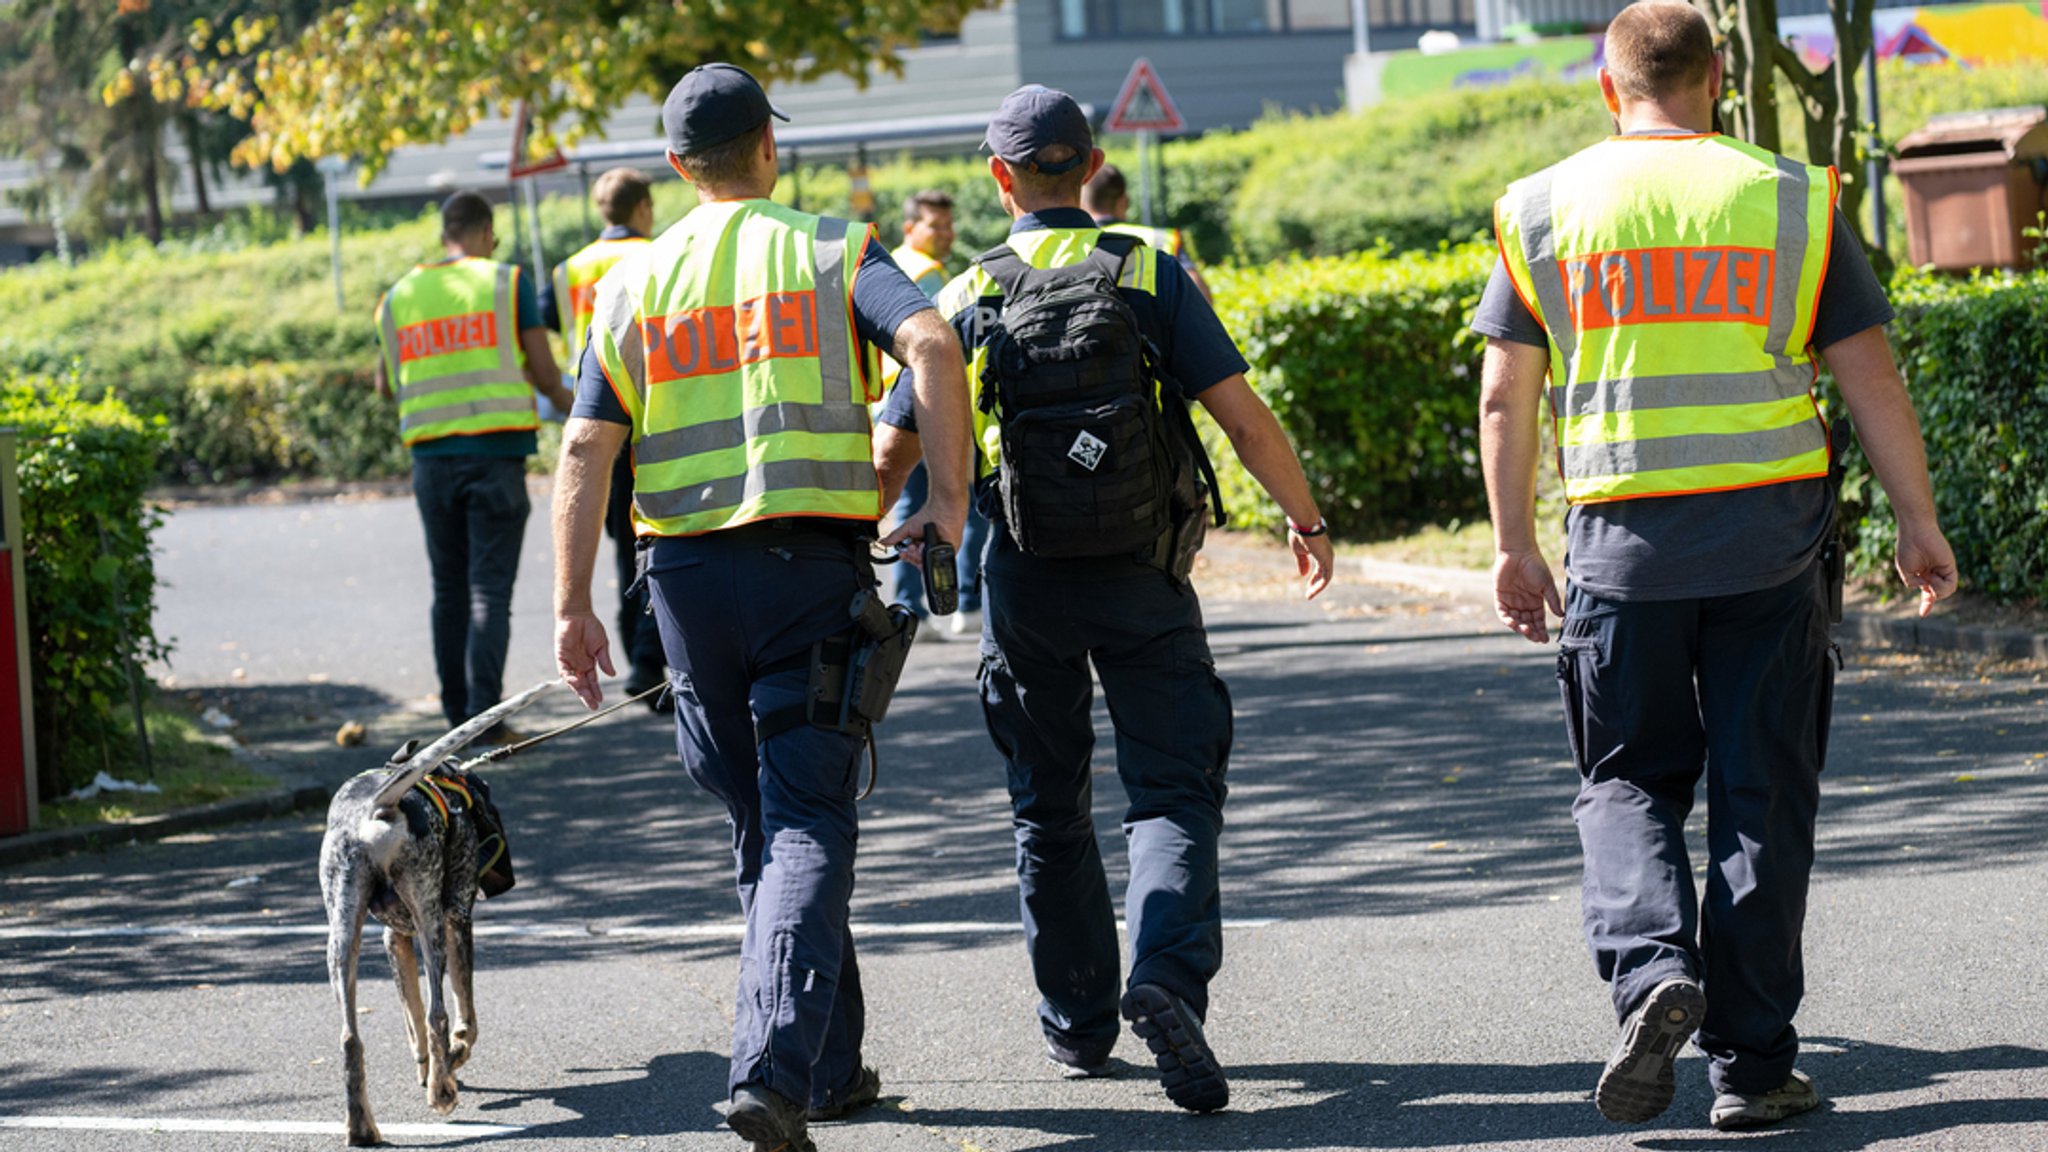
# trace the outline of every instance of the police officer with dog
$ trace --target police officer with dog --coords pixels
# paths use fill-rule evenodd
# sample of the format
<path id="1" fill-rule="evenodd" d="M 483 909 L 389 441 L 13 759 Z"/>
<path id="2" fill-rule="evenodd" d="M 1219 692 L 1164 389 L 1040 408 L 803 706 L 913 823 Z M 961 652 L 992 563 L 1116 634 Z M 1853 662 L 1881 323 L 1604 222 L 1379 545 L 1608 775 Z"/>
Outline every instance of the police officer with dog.
<path id="1" fill-rule="evenodd" d="M 755 79 L 731 64 L 706 64 L 686 74 L 662 109 L 671 165 L 696 188 L 699 206 L 602 280 L 557 477 L 556 656 L 562 675 L 591 708 L 603 698 L 597 674 L 613 672 L 604 629 L 591 608 L 589 582 L 613 459 L 629 437 L 635 454 L 633 514 L 675 700 L 679 752 L 690 777 L 728 806 L 745 932 L 736 1007 L 727 1123 L 759 1152 L 812 1150 L 808 1121 L 838 1117 L 879 1097 L 879 1075 L 861 1063 L 864 1005 L 848 917 L 857 831 L 855 799 L 873 721 L 881 716 L 876 664 L 901 660 L 916 621 L 879 608 L 869 546 L 879 518 L 907 470 L 878 473 L 867 404 L 879 396 L 879 350 L 886 348 L 917 376 L 910 403 L 929 432 L 931 495 L 923 512 L 885 540 L 958 539 L 966 513 L 969 426 L 959 341 L 896 265 L 870 227 L 793 211 L 769 200 L 777 176 L 776 111 Z"/>
<path id="2" fill-rule="evenodd" d="M 1497 615 L 1535 643 L 1548 640 L 1547 612 L 1564 616 L 1557 664 L 1569 745 L 1582 777 L 1574 810 L 1584 850 L 1583 927 L 1600 975 L 1609 982 L 1622 1033 L 1594 1091 L 1597 1108 L 1614 1122 L 1643 1123 L 1674 1099 L 1673 1059 L 1696 1032 L 1716 1095 L 1708 1120 L 1721 1130 L 1765 1126 L 1817 1107 L 1821 1096 L 1801 1070 L 1793 1018 L 1804 992 L 1802 938 L 1837 655 L 1827 633 L 1840 588 L 1829 434 L 1811 391 L 1818 360 L 1831 370 L 1898 520 L 1897 571 L 1920 595 L 1923 614 L 1956 587 L 1956 563 L 1938 525 L 1917 421 L 1882 332 L 1893 314 L 1836 202 L 1836 176 L 1712 131 L 1722 76 L 1708 21 L 1684 2 L 1650 0 L 1625 8 L 1608 27 L 1601 86 L 1618 134 L 1510 187 L 1496 209 L 1502 257 L 1473 323 L 1488 339 L 1482 383 L 1482 447 L 1495 535 Z M 1535 532 L 1539 405 L 1547 391 L 1566 501 L 1567 592 L 1562 604 Z M 1684 829 L 1703 773 L 1709 796 L 1704 908 L 1695 892 Z"/>
<path id="3" fill-rule="evenodd" d="M 1201 1030 L 1222 948 L 1218 855 L 1231 729 L 1231 700 L 1215 669 L 1189 575 L 1214 499 L 1187 403 L 1201 402 L 1291 520 L 1290 543 L 1311 598 L 1329 583 L 1333 559 L 1325 525 L 1284 431 L 1244 379 L 1245 361 L 1180 265 L 1133 238 L 1104 233 L 1080 206 L 1081 185 L 1103 164 L 1085 114 L 1066 93 L 1031 84 L 1005 98 L 986 134 L 990 173 L 1014 222 L 1006 244 L 983 255 L 940 295 L 940 308 L 964 338 L 976 403 L 978 440 L 988 467 L 977 496 L 994 523 L 984 567 L 981 697 L 988 728 L 1007 767 L 1017 845 L 1023 918 L 1048 1056 L 1072 1078 L 1106 1075 L 1123 1014 L 1156 1056 L 1168 1097 L 1190 1111 L 1213 1111 L 1228 1103 L 1227 1079 Z M 1091 664 L 1102 682 L 1116 730 L 1118 770 L 1131 801 L 1123 819 L 1131 869 L 1126 898 L 1132 953 L 1128 986 L 1122 985 L 1116 919 L 1091 818 Z M 877 447 L 892 476 L 919 450 L 921 366 L 912 366 L 885 405 Z"/>
<path id="4" fill-rule="evenodd" d="M 510 633 L 511 599 L 530 503 L 525 486 L 525 461 L 537 448 L 536 392 L 565 412 L 571 402 L 548 344 L 535 288 L 517 265 L 490 259 L 496 243 L 492 207 L 483 197 L 467 191 L 451 195 L 441 207 L 444 259 L 416 266 L 380 299 L 376 311 L 381 353 L 374 372 L 378 395 L 397 398 L 401 436 L 412 454 L 412 488 L 421 516 L 432 578 L 431 634 L 442 709 L 452 727 L 498 703 Z M 484 738 L 509 743 L 519 735 L 501 724 Z"/>

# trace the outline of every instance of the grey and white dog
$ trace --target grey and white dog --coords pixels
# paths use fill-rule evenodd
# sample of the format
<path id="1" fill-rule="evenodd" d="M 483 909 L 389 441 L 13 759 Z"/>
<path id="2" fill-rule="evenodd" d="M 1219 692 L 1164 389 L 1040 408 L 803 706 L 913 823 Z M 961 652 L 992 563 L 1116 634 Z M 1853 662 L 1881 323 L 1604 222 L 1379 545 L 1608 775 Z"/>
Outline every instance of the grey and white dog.
<path id="1" fill-rule="evenodd" d="M 380 769 L 362 773 L 339 788 L 331 803 L 320 858 L 320 882 L 328 916 L 327 967 L 342 1013 L 348 1145 L 369 1146 L 383 1142 L 367 1099 L 364 1050 L 357 1027 L 356 974 L 366 915 L 374 914 L 384 925 L 384 944 L 395 974 L 420 1081 L 434 1110 L 445 1115 L 455 1107 L 459 1090 L 454 1073 L 472 1053 L 478 1034 L 473 988 L 472 908 L 478 891 L 478 823 L 472 805 L 438 805 L 414 785 L 495 724 L 520 710 L 556 682 L 533 687 L 471 719 L 419 752 L 411 741 Z M 453 989 L 458 1021 L 451 1040 L 443 983 L 444 972 Z"/>

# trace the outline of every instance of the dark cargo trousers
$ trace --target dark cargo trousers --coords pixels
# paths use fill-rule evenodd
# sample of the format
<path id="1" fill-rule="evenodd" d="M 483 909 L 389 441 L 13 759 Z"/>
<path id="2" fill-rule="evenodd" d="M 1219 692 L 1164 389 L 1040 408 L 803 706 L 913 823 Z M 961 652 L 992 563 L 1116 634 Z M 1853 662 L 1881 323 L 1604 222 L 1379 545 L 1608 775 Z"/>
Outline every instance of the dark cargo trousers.
<path id="1" fill-rule="evenodd" d="M 500 702 L 502 682 L 510 634 L 511 599 L 531 503 L 525 485 L 525 457 L 461 455 L 414 457 L 412 490 L 421 516 L 430 567 L 433 597 L 430 614 L 433 649 L 444 715 L 452 727 Z"/>
<path id="2" fill-rule="evenodd" d="M 1123 816 L 1130 875 L 1125 902 L 1131 946 L 1130 983 L 1160 984 L 1206 1016 L 1209 983 L 1221 965 L 1222 939 L 1217 857 L 1232 723 L 1230 696 L 1215 672 L 1197 599 L 1159 571 L 1125 559 L 1048 561 L 1022 555 L 999 524 L 986 556 L 981 688 L 986 725 L 1008 769 L 1026 942 L 1039 992 L 1041 1024 L 1050 1042 L 1088 1064 L 1106 1058 L 1119 1035 L 1120 959 L 1115 915 L 1091 815 L 1093 746 L 1091 662 L 1102 684 L 1116 735 L 1117 767 L 1130 803 Z"/>
<path id="3" fill-rule="evenodd" d="M 1708 1008 L 1697 1042 L 1710 1058 L 1710 1079 L 1717 1092 L 1762 1093 L 1781 1087 L 1793 1067 L 1799 1043 L 1792 1022 L 1803 995 L 1802 936 L 1834 677 L 1819 566 L 1779 587 L 1734 596 L 1651 602 L 1608 600 L 1572 586 L 1557 660 L 1569 740 L 1583 780 L 1574 811 L 1584 850 L 1583 915 L 1589 949 L 1623 1019 L 1663 980 L 1689 975 L 1703 983 Z M 1704 908 L 1697 898 L 1683 828 L 1704 772 L 1708 807 Z"/>
<path id="4" fill-rule="evenodd" d="M 663 542 L 647 577 L 675 697 L 679 754 L 690 777 L 727 807 L 740 903 L 745 917 L 729 1085 L 762 1084 L 791 1101 L 818 1107 L 855 1083 L 859 1068 L 865 1010 L 848 918 L 857 840 L 856 793 L 864 746 L 858 738 L 807 725 L 777 734 L 756 748 L 756 724 L 762 717 L 804 700 L 809 673 L 789 663 L 820 640 L 849 631 L 849 605 L 858 590 L 874 585 L 873 572 L 842 536 L 788 519 Z"/>

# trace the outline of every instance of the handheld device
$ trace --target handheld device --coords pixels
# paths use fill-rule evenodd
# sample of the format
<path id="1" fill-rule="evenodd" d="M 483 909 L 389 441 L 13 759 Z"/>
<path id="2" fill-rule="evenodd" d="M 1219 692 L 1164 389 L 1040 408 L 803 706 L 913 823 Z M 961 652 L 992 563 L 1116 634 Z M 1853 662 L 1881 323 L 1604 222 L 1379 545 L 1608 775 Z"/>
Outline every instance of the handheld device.
<path id="1" fill-rule="evenodd" d="M 950 615 L 958 609 L 958 582 L 955 546 L 940 538 L 936 524 L 927 524 L 924 528 L 922 574 L 925 598 L 930 612 L 935 615 Z"/>

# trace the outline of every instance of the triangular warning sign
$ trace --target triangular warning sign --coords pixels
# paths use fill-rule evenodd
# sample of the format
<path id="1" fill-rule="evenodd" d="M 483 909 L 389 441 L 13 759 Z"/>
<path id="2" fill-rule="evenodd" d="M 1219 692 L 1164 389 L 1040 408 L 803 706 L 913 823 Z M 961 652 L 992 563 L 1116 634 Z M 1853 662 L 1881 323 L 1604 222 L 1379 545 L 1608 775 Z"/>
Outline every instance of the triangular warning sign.
<path id="1" fill-rule="evenodd" d="M 1174 133 L 1186 130 L 1186 124 L 1156 71 L 1145 58 L 1137 58 L 1119 92 L 1104 127 L 1110 132 L 1157 132 Z"/>

